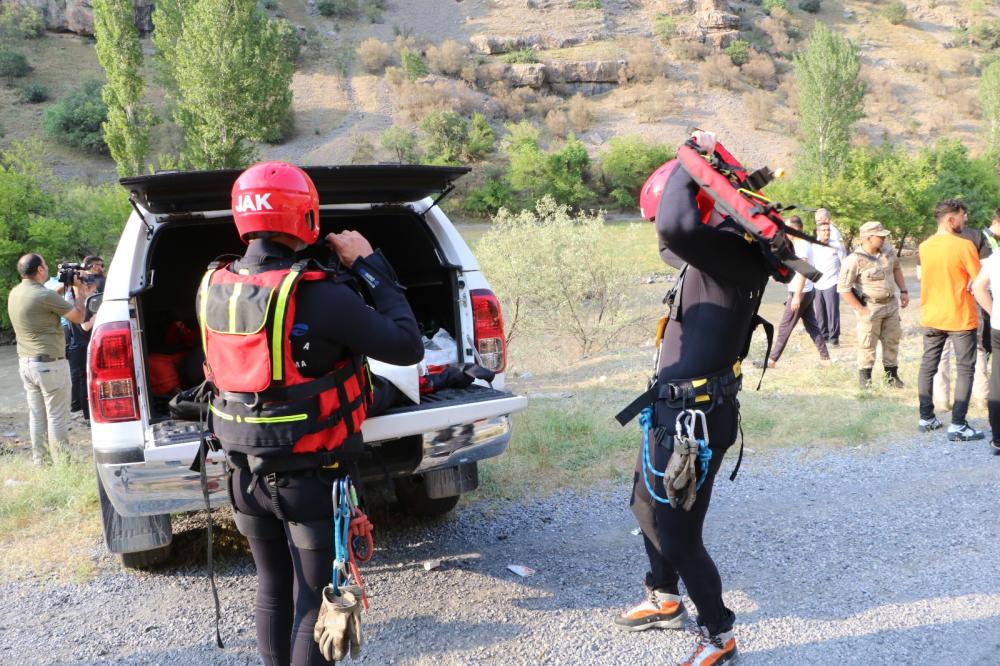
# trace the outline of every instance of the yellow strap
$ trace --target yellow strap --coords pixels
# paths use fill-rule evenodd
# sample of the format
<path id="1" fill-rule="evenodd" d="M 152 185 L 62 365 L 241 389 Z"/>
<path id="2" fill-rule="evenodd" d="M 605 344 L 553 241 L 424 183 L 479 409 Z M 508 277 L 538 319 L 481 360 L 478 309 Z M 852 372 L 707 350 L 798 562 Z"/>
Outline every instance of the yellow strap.
<path id="1" fill-rule="evenodd" d="M 284 370 L 283 363 L 283 355 L 284 347 L 283 342 L 285 317 L 287 309 L 289 295 L 294 284 L 299 276 L 299 271 L 292 269 L 283 279 L 279 287 L 278 296 L 272 330 L 272 348 L 271 352 L 272 362 L 272 381 L 283 381 Z"/>
<path id="2" fill-rule="evenodd" d="M 229 421 L 233 421 L 234 417 L 219 410 L 213 405 L 210 402 L 209 407 L 210 411 L 215 415 L 225 420 Z"/>
<path id="3" fill-rule="evenodd" d="M 691 381 L 692 387 L 696 388 L 707 384 L 708 378 L 702 378 L 700 379 L 696 379 Z"/>
<path id="4" fill-rule="evenodd" d="M 286 423 L 293 422 L 308 420 L 308 414 L 304 413 L 292 415 L 269 417 L 244 417 L 244 422 L 252 424 Z"/>
<path id="5" fill-rule="evenodd" d="M 737 359 L 733 366 L 733 372 L 735 377 L 738 378 L 741 376 L 741 359 Z"/>
<path id="6" fill-rule="evenodd" d="M 244 284 L 240 282 L 236 282 L 229 300 L 228 307 L 228 315 L 229 333 L 234 334 L 236 333 L 237 312 L 239 298 Z"/>
<path id="7" fill-rule="evenodd" d="M 207 305 L 210 281 L 216 269 L 210 269 L 203 276 L 199 289 L 200 307 L 199 319 L 203 350 L 207 354 Z"/>

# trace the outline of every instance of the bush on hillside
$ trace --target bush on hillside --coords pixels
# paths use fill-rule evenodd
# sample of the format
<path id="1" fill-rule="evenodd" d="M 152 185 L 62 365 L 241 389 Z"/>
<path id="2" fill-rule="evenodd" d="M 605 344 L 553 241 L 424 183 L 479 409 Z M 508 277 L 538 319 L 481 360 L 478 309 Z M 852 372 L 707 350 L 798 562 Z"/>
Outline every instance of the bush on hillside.
<path id="1" fill-rule="evenodd" d="M 463 198 L 461 207 L 470 214 L 483 217 L 495 215 L 501 208 L 514 208 L 516 204 L 516 196 L 505 176 L 501 173 L 488 175 L 486 181 L 483 185 L 472 190 Z"/>
<path id="2" fill-rule="evenodd" d="M 407 77 L 411 80 L 415 80 L 424 77 L 429 73 L 427 64 L 423 57 L 416 51 L 407 50 L 400 53 L 401 66 Z"/>
<path id="3" fill-rule="evenodd" d="M 46 110 L 43 117 L 43 128 L 48 135 L 60 142 L 87 152 L 105 155 L 109 153 L 103 137 L 102 125 L 107 119 L 107 108 L 101 96 L 102 83 L 90 80 L 65 96 Z"/>
<path id="4" fill-rule="evenodd" d="M 776 67 L 771 57 L 766 54 L 753 52 L 748 61 L 741 69 L 742 73 L 757 87 L 768 90 L 773 90 L 778 86 Z"/>
<path id="5" fill-rule="evenodd" d="M 569 101 L 567 105 L 567 117 L 573 129 L 578 133 L 582 133 L 588 129 L 592 121 L 592 115 L 589 102 L 581 93 L 576 93 Z"/>
<path id="6" fill-rule="evenodd" d="M 677 36 L 670 40 L 670 49 L 679 59 L 690 61 L 699 61 L 704 59 L 709 53 L 708 47 L 702 42 L 687 37 Z"/>
<path id="7" fill-rule="evenodd" d="M 0 37 L 7 39 L 32 39 L 40 37 L 45 33 L 45 22 L 37 9 L 30 5 L 9 2 L 0 6 Z"/>
<path id="8" fill-rule="evenodd" d="M 446 40 L 439 46 L 429 46 L 426 51 L 427 64 L 431 72 L 447 76 L 459 76 L 468 60 L 469 52 L 467 47 L 454 40 Z"/>
<path id="9" fill-rule="evenodd" d="M 395 161 L 404 164 L 415 164 L 419 162 L 419 157 L 417 145 L 417 138 L 414 133 L 400 126 L 393 125 L 382 134 L 380 141 L 383 148 L 391 154 Z"/>
<path id="10" fill-rule="evenodd" d="M 720 87 L 728 90 L 733 88 L 737 83 L 739 70 L 735 67 L 730 56 L 723 54 L 714 54 L 701 63 L 698 69 L 700 82 L 703 87 Z"/>
<path id="11" fill-rule="evenodd" d="M 47 87 L 39 83 L 27 83 L 19 89 L 19 96 L 22 102 L 32 104 L 46 102 L 49 98 L 49 93 Z"/>
<path id="12" fill-rule="evenodd" d="M 10 81 L 16 78 L 25 76 L 32 70 L 25 55 L 12 49 L 2 48 L 0 51 L 0 77 L 4 77 Z"/>
<path id="13" fill-rule="evenodd" d="M 359 13 L 361 8 L 358 0 L 318 0 L 316 3 L 316 9 L 323 16 L 339 18 L 355 18 Z"/>
<path id="14" fill-rule="evenodd" d="M 446 111 L 428 114 L 421 122 L 420 126 L 425 135 L 425 162 L 430 164 L 447 165 L 457 165 L 465 161 L 472 161 L 480 159 L 492 150 L 495 140 L 493 131 L 483 115 L 478 113 L 469 121 L 455 113 Z"/>
<path id="15" fill-rule="evenodd" d="M 530 204 L 547 195 L 559 203 L 574 206 L 579 206 L 594 199 L 596 195 L 587 185 L 590 165 L 590 158 L 585 147 L 571 133 L 561 147 L 546 151 L 541 148 L 539 130 L 526 120 L 516 124 L 507 126 L 509 133 L 504 142 L 503 150 L 510 162 L 508 176 L 511 187 L 518 192 L 522 199 Z"/>
<path id="16" fill-rule="evenodd" d="M 906 22 L 908 15 L 907 7 L 901 0 L 895 0 L 885 6 L 882 10 L 882 14 L 892 25 L 898 25 Z"/>
<path id="17" fill-rule="evenodd" d="M 733 64 L 739 66 L 746 64 L 749 61 L 751 53 L 750 42 L 743 40 L 736 40 L 724 49 L 724 53 L 729 56 Z"/>
<path id="18" fill-rule="evenodd" d="M 490 229 L 478 245 L 477 256 L 503 306 L 508 343 L 533 333 L 552 333 L 564 340 L 572 340 L 581 356 L 586 356 L 607 347 L 633 322 L 629 317 L 627 296 L 631 287 L 631 277 L 616 255 L 616 249 L 605 241 L 603 216 L 580 212 L 573 215 L 568 206 L 559 204 L 550 197 L 544 197 L 531 209 L 516 214 L 504 209 L 497 214 Z"/>
<path id="19" fill-rule="evenodd" d="M 654 20 L 654 32 L 664 46 L 668 46 L 677 33 L 677 21 L 675 17 L 667 14 L 659 13 Z"/>
<path id="20" fill-rule="evenodd" d="M 770 14 L 777 9 L 783 10 L 787 12 L 789 8 L 788 5 L 787 0 L 763 0 L 762 5 L 765 13 Z"/>
<path id="21" fill-rule="evenodd" d="M 600 167 L 607 191 L 615 202 L 624 208 L 635 206 L 639 190 L 652 171 L 674 157 L 675 150 L 664 143 L 652 143 L 637 135 L 614 136 L 609 142 L 607 150 L 600 155 Z"/>
<path id="22" fill-rule="evenodd" d="M 357 48 L 356 53 L 364 69 L 370 73 L 377 73 L 382 72 L 392 56 L 392 49 L 390 45 L 380 41 L 374 37 L 369 37 L 361 42 Z"/>
<path id="23" fill-rule="evenodd" d="M 534 50 L 526 48 L 507 52 L 502 56 L 502 60 L 509 64 L 530 64 L 539 62 L 538 56 Z"/>
<path id="24" fill-rule="evenodd" d="M 810 13 L 818 13 L 821 8 L 821 0 L 799 0 L 798 5 L 801 10 Z"/>

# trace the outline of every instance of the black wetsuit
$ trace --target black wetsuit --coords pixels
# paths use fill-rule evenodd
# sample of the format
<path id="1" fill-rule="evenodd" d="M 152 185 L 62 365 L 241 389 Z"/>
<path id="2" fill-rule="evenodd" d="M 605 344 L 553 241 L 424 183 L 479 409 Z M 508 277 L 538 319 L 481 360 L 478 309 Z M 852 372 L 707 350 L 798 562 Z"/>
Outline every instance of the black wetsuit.
<path id="1" fill-rule="evenodd" d="M 742 355 L 768 275 L 763 255 L 728 221 L 716 229 L 703 224 L 695 200 L 698 188 L 685 171 L 677 169 L 668 181 L 655 219 L 661 254 L 665 262 L 675 264 L 675 257 L 689 265 L 681 287 L 679 315 L 669 322 L 660 348 L 659 383 L 717 375 L 732 365 Z M 718 404 L 707 414 L 709 441 L 713 454 L 704 483 L 690 512 L 652 500 L 640 475 L 643 456 L 639 457 L 631 503 L 632 509 L 642 529 L 650 567 L 646 582 L 651 588 L 678 595 L 678 582 L 682 580 L 699 613 L 699 623 L 707 627 L 713 635 L 730 630 L 736 617 L 723 603 L 720 576 L 702 541 L 702 531 L 714 481 L 727 448 L 734 443 L 738 429 L 739 404 L 735 397 Z M 664 427 L 672 435 L 678 410 L 657 401 L 654 411 L 654 425 Z M 656 469 L 664 470 L 670 450 L 655 444 L 651 453 Z M 663 480 L 656 478 L 653 491 L 664 498 Z"/>
<path id="2" fill-rule="evenodd" d="M 255 619 L 259 652 L 266 666 L 326 664 L 312 636 L 323 587 L 330 582 L 333 557 L 331 488 L 335 475 L 322 470 L 279 474 L 276 485 L 284 521 L 275 517 L 268 482 L 254 482 L 249 470 L 237 467 L 230 476 L 229 493 L 241 533 L 247 536 L 258 574 Z M 362 354 L 388 363 L 406 365 L 422 360 L 423 346 L 417 322 L 389 263 L 377 252 L 367 258 L 357 260 L 351 270 L 364 284 L 373 308 L 349 285 L 332 281 L 300 281 L 295 297 L 295 318 L 290 338 L 293 358 L 303 376 L 318 377 L 332 369 L 335 363 L 350 354 Z M 290 267 L 295 260 L 294 253 L 285 246 L 255 239 L 236 267 L 256 272 Z"/>

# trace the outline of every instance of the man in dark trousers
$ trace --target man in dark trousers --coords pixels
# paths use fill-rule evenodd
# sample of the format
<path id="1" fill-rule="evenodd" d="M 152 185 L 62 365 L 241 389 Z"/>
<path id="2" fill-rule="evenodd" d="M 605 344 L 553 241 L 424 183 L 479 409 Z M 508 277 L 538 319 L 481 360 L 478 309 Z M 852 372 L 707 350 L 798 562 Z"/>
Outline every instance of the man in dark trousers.
<path id="1" fill-rule="evenodd" d="M 681 580 L 698 610 L 699 642 L 684 664 L 720 664 L 736 659 L 736 644 L 733 629 L 736 615 L 723 603 L 721 577 L 704 544 L 702 533 L 716 475 L 727 449 L 735 442 L 739 418 L 739 380 L 733 367 L 743 356 L 768 275 L 765 259 L 756 246 L 746 242 L 743 231 L 729 219 L 715 226 L 704 225 L 696 198 L 700 188 L 685 170 L 678 167 L 668 174 L 658 206 L 644 203 L 643 212 L 654 210 L 661 257 L 670 264 L 677 258 L 688 266 L 675 299 L 676 313 L 664 330 L 657 375 L 658 384 L 682 391 L 694 385 L 708 386 L 711 399 L 699 408 L 707 413 L 707 439 L 712 453 L 702 484 L 689 508 L 667 505 L 650 494 L 666 497 L 663 479 L 646 475 L 646 466 L 640 453 L 630 505 L 642 531 L 650 568 L 644 579 L 649 598 L 615 618 L 617 626 L 633 631 L 651 628 L 681 629 L 688 615 L 680 597 Z M 650 432 L 650 462 L 655 469 L 664 470 L 674 453 L 675 420 L 686 405 L 657 399 L 652 423 L 657 427 L 656 443 Z M 714 137 L 699 132 L 695 137 L 704 148 L 714 147 Z"/>
<path id="2" fill-rule="evenodd" d="M 355 230 L 325 236 L 325 242 L 346 270 L 333 273 L 298 259 L 297 254 L 320 239 L 319 195 L 307 173 L 291 164 L 270 161 L 249 167 L 235 182 L 232 194 L 235 228 L 248 247 L 244 256 L 232 264 L 210 266 L 199 289 L 198 308 L 210 379 L 215 386 L 210 422 L 226 453 L 231 470 L 229 489 L 237 528 L 248 540 L 257 571 L 256 622 L 258 651 L 266 666 L 326 663 L 314 636 L 324 588 L 330 581 L 334 558 L 332 487 L 350 465 L 349 450 L 363 447 L 360 429 L 371 403 L 365 357 L 405 366 L 422 360 L 424 350 L 418 325 L 390 263 Z M 369 296 L 371 307 L 358 293 L 360 283 Z"/>
<path id="3" fill-rule="evenodd" d="M 813 304 L 815 296 L 815 289 L 813 283 L 798 273 L 788 284 L 788 296 L 785 304 L 785 308 L 774 345 L 767 361 L 767 367 L 774 368 L 779 360 L 788 341 L 797 324 L 801 320 L 819 352 L 821 365 L 828 366 L 832 364 L 823 332 L 817 320 Z M 796 254 L 803 259 L 811 260 L 811 244 L 801 240 L 796 242 Z M 801 231 L 803 226 L 799 216 L 792 216 L 785 222 L 788 226 Z"/>

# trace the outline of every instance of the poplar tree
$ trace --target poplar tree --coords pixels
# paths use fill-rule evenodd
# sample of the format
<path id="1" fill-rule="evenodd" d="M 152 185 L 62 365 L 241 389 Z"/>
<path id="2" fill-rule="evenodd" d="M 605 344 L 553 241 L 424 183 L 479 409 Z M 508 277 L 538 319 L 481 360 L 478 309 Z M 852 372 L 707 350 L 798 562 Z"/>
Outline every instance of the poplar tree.
<path id="1" fill-rule="evenodd" d="M 858 47 L 847 39 L 834 34 L 822 22 L 817 22 L 806 49 L 795 57 L 794 66 L 798 89 L 798 107 L 803 138 L 800 166 L 803 175 L 825 182 L 836 176 L 844 166 L 850 150 L 851 127 L 863 116 L 863 100 L 867 84 L 859 78 L 861 62 Z"/>
<path id="2" fill-rule="evenodd" d="M 158 81 L 171 96 L 175 96 L 177 91 L 177 84 L 174 76 L 176 45 L 179 38 L 182 33 L 185 10 L 191 5 L 192 0 L 156 0 L 155 6 L 152 16 L 154 30 L 152 34 L 152 41 L 156 50 L 155 61 Z"/>
<path id="3" fill-rule="evenodd" d="M 989 153 L 996 159 L 1000 154 L 1000 60 L 992 63 L 983 71 L 979 84 L 979 98 L 984 117 L 988 121 L 987 134 L 987 145 Z"/>
<path id="4" fill-rule="evenodd" d="M 142 104 L 144 82 L 142 74 L 143 56 L 135 21 L 131 0 L 93 0 L 94 26 L 98 59 L 107 76 L 102 91 L 102 98 L 108 108 L 107 119 L 102 125 L 104 138 L 120 176 L 136 175 L 142 171 L 149 148 L 149 129 L 152 122 L 152 114 L 148 106 Z"/>
<path id="5" fill-rule="evenodd" d="M 173 47 L 173 76 L 177 85 L 175 120 L 184 132 L 183 160 L 194 169 L 242 168 L 256 157 L 256 148 L 250 143 L 279 135 L 292 101 L 291 83 L 293 67 L 288 38 L 289 24 L 269 19 L 258 10 L 255 0 L 191 0 L 183 14 L 183 28 Z"/>

